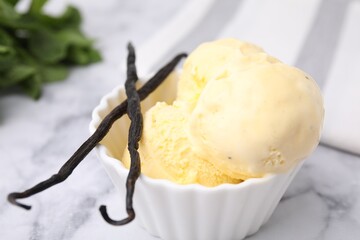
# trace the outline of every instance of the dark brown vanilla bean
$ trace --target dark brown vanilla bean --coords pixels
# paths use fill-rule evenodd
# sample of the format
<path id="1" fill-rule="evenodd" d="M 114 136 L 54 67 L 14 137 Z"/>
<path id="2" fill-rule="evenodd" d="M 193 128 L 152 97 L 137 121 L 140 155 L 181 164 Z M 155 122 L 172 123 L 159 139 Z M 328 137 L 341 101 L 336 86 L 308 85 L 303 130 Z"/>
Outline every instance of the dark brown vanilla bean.
<path id="1" fill-rule="evenodd" d="M 139 143 L 142 133 L 143 123 L 143 119 L 141 111 L 140 103 L 140 99 L 138 93 L 137 93 L 135 84 L 138 79 L 136 70 L 135 59 L 135 51 L 132 45 L 129 42 L 128 49 L 129 53 L 127 63 L 127 78 L 125 84 L 125 89 L 127 97 L 128 106 L 127 107 L 127 113 L 131 122 L 130 123 L 128 142 L 128 149 L 130 156 L 131 162 L 129 172 L 126 183 L 126 208 L 128 215 L 128 217 L 122 220 L 118 221 L 113 220 L 108 216 L 106 206 L 100 206 L 100 211 L 105 221 L 106 221 L 110 224 L 119 226 L 126 224 L 132 221 L 135 217 L 135 212 L 133 208 L 133 197 L 135 186 L 136 181 L 140 175 L 141 169 L 141 165 L 139 153 L 138 151 Z"/>
<path id="2" fill-rule="evenodd" d="M 9 194 L 7 198 L 10 203 L 28 210 L 32 207 L 18 202 L 17 199 L 27 198 L 45 190 L 57 184 L 62 182 L 68 178 L 74 170 L 88 154 L 106 135 L 108 133 L 114 122 L 125 114 L 128 105 L 127 100 L 125 100 L 111 111 L 102 121 L 96 130 L 78 149 L 59 170 L 59 172 L 55 174 L 48 179 L 37 184 L 31 188 L 22 192 L 14 192 Z M 166 78 L 174 69 L 181 59 L 187 56 L 186 54 L 179 54 L 156 73 L 150 80 L 146 82 L 142 88 L 138 90 L 139 97 L 142 101 L 163 82 Z"/>

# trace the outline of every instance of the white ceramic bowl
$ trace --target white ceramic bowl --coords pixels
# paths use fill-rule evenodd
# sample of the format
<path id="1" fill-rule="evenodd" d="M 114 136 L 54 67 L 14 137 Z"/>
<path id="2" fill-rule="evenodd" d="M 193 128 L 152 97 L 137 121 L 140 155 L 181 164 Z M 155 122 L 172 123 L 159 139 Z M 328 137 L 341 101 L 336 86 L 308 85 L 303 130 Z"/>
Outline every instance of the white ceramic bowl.
<path id="1" fill-rule="evenodd" d="M 136 184 L 134 199 L 134 206 L 137 222 L 151 234 L 167 240 L 185 239 L 190 240 L 213 240 L 241 239 L 256 232 L 270 217 L 286 189 L 300 168 L 301 164 L 286 174 L 269 175 L 262 178 L 250 179 L 238 184 L 225 184 L 210 188 L 196 184 L 186 185 L 179 185 L 166 180 L 152 179 L 143 175 L 140 176 Z M 115 123 L 105 139 L 96 147 L 98 155 L 114 184 L 124 197 L 126 192 L 125 183 L 128 171 L 123 165 L 120 160 L 127 143 L 127 136 L 129 125 L 128 117 L 123 117 Z M 126 98 L 123 86 L 119 86 L 102 98 L 100 104 L 94 109 L 90 126 L 90 132 L 93 133 L 105 115 Z M 173 75 L 141 104 L 144 112 L 157 101 L 164 101 L 171 102 L 175 96 L 177 76 Z"/>

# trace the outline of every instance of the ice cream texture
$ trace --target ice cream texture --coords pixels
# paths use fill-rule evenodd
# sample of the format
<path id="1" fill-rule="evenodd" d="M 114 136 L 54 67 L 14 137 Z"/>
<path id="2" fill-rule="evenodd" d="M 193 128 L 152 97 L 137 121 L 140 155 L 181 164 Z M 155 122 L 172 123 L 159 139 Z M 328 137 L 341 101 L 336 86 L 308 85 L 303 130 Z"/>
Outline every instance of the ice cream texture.
<path id="1" fill-rule="evenodd" d="M 179 80 L 176 100 L 171 104 L 159 102 L 145 113 L 143 135 L 139 145 L 142 173 L 153 178 L 167 179 L 180 184 L 196 183 L 207 186 L 214 186 L 224 183 L 238 183 L 249 178 L 262 177 L 267 174 L 285 172 L 292 168 L 311 153 L 319 142 L 324 115 L 323 102 L 320 89 L 312 78 L 301 70 L 283 63 L 271 56 L 255 45 L 233 39 L 223 39 L 202 44 L 191 53 L 185 62 Z M 129 156 L 126 150 L 122 159 L 125 166 L 129 167 Z"/>

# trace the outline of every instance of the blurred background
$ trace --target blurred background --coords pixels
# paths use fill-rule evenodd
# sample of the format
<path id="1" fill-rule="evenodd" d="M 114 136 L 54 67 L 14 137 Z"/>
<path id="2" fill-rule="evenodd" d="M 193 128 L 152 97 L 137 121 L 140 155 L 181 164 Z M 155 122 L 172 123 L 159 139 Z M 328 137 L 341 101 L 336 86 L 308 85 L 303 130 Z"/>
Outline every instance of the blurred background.
<path id="1" fill-rule="evenodd" d="M 137 50 L 139 76 L 147 76 L 180 51 L 191 52 L 199 43 L 226 37 L 232 37 L 257 44 L 270 54 L 288 64 L 297 66 L 312 75 L 323 91 L 326 111 L 324 129 L 320 146 L 306 162 L 268 223 L 256 234 L 247 239 L 253 240 L 278 239 L 334 239 L 356 239 L 360 234 L 360 121 L 360 5 L 360 0 L 276 0 L 272 1 L 252 0 L 176 0 L 172 1 L 158 0 L 104 0 L 100 1 L 88 0 L 59 1 L 49 0 L 43 9 L 46 13 L 60 15 L 70 3 L 80 11 L 82 18 L 80 26 L 85 35 L 94 40 L 93 47 L 101 52 L 102 60 L 86 66 L 72 66 L 66 80 L 42 85 L 42 96 L 36 101 L 17 90 L 0 90 L 0 239 L 30 239 L 34 240 L 47 239 L 59 240 L 64 239 L 155 239 L 134 223 L 121 227 L 111 227 L 103 221 L 97 209 L 100 204 L 108 204 L 110 214 L 116 218 L 125 215 L 123 197 L 116 192 L 94 153 L 90 154 L 67 181 L 45 192 L 23 201 L 34 206 L 30 212 L 11 206 L 6 200 L 7 193 L 27 188 L 53 174 L 89 135 L 88 128 L 93 108 L 99 103 L 100 98 L 116 86 L 124 83 L 124 61 L 126 57 L 126 43 L 132 40 Z M 27 11 L 31 1 L 20 1 L 16 8 L 20 12 Z M 5 8 L 0 5 L 0 19 L 5 16 Z"/>

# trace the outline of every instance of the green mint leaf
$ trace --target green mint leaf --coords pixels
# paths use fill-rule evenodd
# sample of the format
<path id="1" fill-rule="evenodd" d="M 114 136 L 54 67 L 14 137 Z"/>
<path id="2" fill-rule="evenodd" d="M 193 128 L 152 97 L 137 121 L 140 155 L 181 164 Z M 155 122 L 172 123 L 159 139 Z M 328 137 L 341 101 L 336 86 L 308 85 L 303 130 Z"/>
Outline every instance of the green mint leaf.
<path id="1" fill-rule="evenodd" d="M 68 68 L 66 66 L 62 65 L 46 65 L 41 68 L 41 72 L 42 82 L 46 83 L 51 82 L 59 81 L 64 79 L 68 76 L 69 72 Z"/>
<path id="2" fill-rule="evenodd" d="M 42 11 L 43 6 L 46 4 L 47 0 L 32 0 L 29 10 L 29 13 L 34 14 L 40 14 Z"/>
<path id="3" fill-rule="evenodd" d="M 14 6 L 20 1 L 18 0 L 3 0 L 9 4 L 9 5 Z"/>
<path id="4" fill-rule="evenodd" d="M 3 30 L 0 29 L 0 71 L 3 71 L 10 68 L 11 67 L 16 63 L 16 51 L 13 46 L 13 39 L 8 33 Z"/>
<path id="5" fill-rule="evenodd" d="M 75 64 L 84 65 L 94 62 L 100 61 L 101 59 L 100 54 L 95 50 L 90 47 L 84 46 L 86 47 L 77 46 L 73 46 L 69 48 L 68 55 L 66 60 L 71 63 Z"/>
<path id="6" fill-rule="evenodd" d="M 37 58 L 41 61 L 47 63 L 55 63 L 62 60 L 66 55 L 66 50 L 69 42 L 63 41 L 50 31 L 41 31 L 34 31 L 30 34 L 29 39 L 28 45 L 29 47 L 29 51 Z"/>
<path id="7" fill-rule="evenodd" d="M 0 71 L 4 71 L 12 67 L 17 62 L 15 49 L 11 47 L 2 45 L 0 45 Z"/>
<path id="8" fill-rule="evenodd" d="M 54 30 L 67 29 L 67 28 L 78 29 L 81 23 L 81 15 L 79 11 L 79 10 L 72 6 L 68 6 L 63 14 L 57 17 L 58 16 L 52 16 L 44 14 L 40 14 L 32 15 L 30 16 L 37 18 L 38 21 L 45 26 Z"/>
<path id="9" fill-rule="evenodd" d="M 4 22 L 5 22 L 17 19 L 20 16 L 15 10 L 11 4 L 11 3 L 8 2 L 3 0 L 0 0 L 0 25 Z"/>
<path id="10" fill-rule="evenodd" d="M 102 59 L 101 55 L 99 51 L 93 48 L 89 48 L 88 50 L 89 58 L 90 61 L 88 62 L 91 63 L 98 62 L 102 60 Z"/>
<path id="11" fill-rule="evenodd" d="M 34 99 L 39 99 L 39 98 L 41 94 L 41 86 L 42 82 L 41 81 L 41 77 L 37 74 L 33 75 L 31 75 L 31 76 L 20 83 L 20 87 L 24 90 L 25 93 Z"/>
<path id="12" fill-rule="evenodd" d="M 72 28 L 76 29 L 79 28 L 82 20 L 81 15 L 78 9 L 72 6 L 68 6 L 63 14 L 58 18 L 54 21 L 52 26 L 57 27 L 68 28 Z"/>
<path id="13" fill-rule="evenodd" d="M 36 69 L 30 66 L 24 65 L 17 65 L 1 75 L 0 78 L 0 88 L 10 87 L 28 79 L 34 77 L 32 76 L 36 74 Z"/>
<path id="14" fill-rule="evenodd" d="M 61 30 L 56 33 L 56 36 L 59 40 L 60 41 L 66 42 L 68 46 L 72 45 L 77 46 L 89 47 L 92 45 L 93 41 L 85 37 L 79 30 L 75 29 L 63 29 L 65 30 Z"/>
<path id="15" fill-rule="evenodd" d="M 9 46 L 13 46 L 14 40 L 12 36 L 4 30 L 0 28 L 0 44 L 3 45 Z"/>

